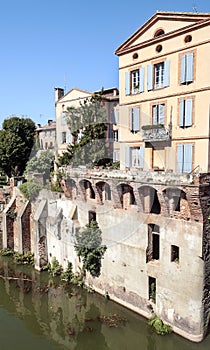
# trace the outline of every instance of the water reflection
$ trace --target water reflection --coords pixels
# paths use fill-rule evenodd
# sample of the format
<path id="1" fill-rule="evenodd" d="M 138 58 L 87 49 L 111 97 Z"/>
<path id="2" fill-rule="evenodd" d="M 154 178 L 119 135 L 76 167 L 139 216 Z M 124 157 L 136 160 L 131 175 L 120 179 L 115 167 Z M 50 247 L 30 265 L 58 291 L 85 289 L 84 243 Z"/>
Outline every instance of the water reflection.
<path id="1" fill-rule="evenodd" d="M 210 345 L 210 337 L 200 344 L 191 343 L 176 335 L 158 336 L 148 326 L 143 318 L 95 293 L 89 293 L 79 288 L 63 284 L 56 278 L 49 278 L 47 273 L 39 273 L 28 267 L 15 266 L 8 258 L 0 257 L 0 317 L 1 325 L 0 338 L 1 350 L 15 349 L 20 350 L 30 349 L 61 350 L 119 350 L 131 350 L 135 349 L 148 350 L 171 350 L 179 348 L 179 350 L 208 350 Z M 128 321 L 116 323 L 121 319 Z M 111 321 L 107 316 L 112 317 Z"/>

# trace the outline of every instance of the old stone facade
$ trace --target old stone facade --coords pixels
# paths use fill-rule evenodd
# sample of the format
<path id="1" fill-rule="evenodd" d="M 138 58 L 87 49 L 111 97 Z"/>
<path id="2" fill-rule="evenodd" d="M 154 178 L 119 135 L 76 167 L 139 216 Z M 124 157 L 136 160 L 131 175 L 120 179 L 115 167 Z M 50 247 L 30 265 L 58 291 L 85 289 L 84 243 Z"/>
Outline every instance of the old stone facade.
<path id="1" fill-rule="evenodd" d="M 81 265 L 74 248 L 76 230 L 84 226 L 93 219 L 97 221 L 103 233 L 103 242 L 107 247 L 102 264 L 101 274 L 99 278 L 94 278 L 87 274 L 85 282 L 102 294 L 108 293 L 110 298 L 148 318 L 155 313 L 164 321 L 170 324 L 177 333 L 193 341 L 201 341 L 205 335 L 209 321 L 209 271 L 209 228 L 208 221 L 209 213 L 210 179 L 206 174 L 200 177 L 185 174 L 179 175 L 173 173 L 149 172 L 114 171 L 78 169 L 67 169 L 62 184 L 64 193 L 53 193 L 46 190 L 41 191 L 37 201 L 28 203 L 17 192 L 4 211 L 4 247 L 9 247 L 20 252 L 32 251 L 35 256 L 35 265 L 38 270 L 55 256 L 65 269 L 69 260 L 73 263 L 74 272 L 79 271 Z M 8 216 L 16 211 L 16 217 Z"/>

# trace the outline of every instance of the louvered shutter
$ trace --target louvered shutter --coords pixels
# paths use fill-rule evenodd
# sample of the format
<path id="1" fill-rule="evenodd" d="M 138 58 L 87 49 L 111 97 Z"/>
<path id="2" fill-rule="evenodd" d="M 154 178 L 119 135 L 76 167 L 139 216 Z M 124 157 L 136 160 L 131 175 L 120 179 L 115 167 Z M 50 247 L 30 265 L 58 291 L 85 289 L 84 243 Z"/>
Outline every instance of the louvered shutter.
<path id="1" fill-rule="evenodd" d="M 118 124 L 118 115 L 119 111 L 116 109 L 114 109 L 113 114 L 113 122 L 115 125 Z"/>
<path id="2" fill-rule="evenodd" d="M 177 147 L 177 171 L 180 173 L 184 172 L 183 171 L 183 162 L 184 158 L 183 157 L 183 144 L 178 144 Z"/>
<path id="3" fill-rule="evenodd" d="M 181 84 L 184 84 L 186 81 L 186 55 L 183 55 L 181 59 L 181 81 L 180 79 Z"/>
<path id="4" fill-rule="evenodd" d="M 186 55 L 186 82 L 192 82 L 193 80 L 194 63 L 194 57 L 193 53 L 190 53 Z"/>
<path id="5" fill-rule="evenodd" d="M 130 95 L 130 72 L 125 72 L 125 93 L 126 95 Z"/>
<path id="6" fill-rule="evenodd" d="M 184 147 L 184 157 L 183 172 L 186 173 L 190 173 L 192 170 L 192 161 L 193 149 L 193 145 L 191 144 L 185 144 L 183 145 Z"/>
<path id="7" fill-rule="evenodd" d="M 60 144 L 63 144 L 62 132 L 60 132 Z"/>
<path id="8" fill-rule="evenodd" d="M 130 109 L 130 131 L 133 131 L 133 109 Z"/>
<path id="9" fill-rule="evenodd" d="M 185 126 L 191 126 L 192 124 L 192 99 L 187 99 L 185 102 Z"/>
<path id="10" fill-rule="evenodd" d="M 142 66 L 142 68 L 140 68 L 139 73 L 139 92 L 144 92 L 144 74 L 145 70 Z"/>
<path id="11" fill-rule="evenodd" d="M 152 120 L 153 125 L 157 125 L 158 124 L 157 117 L 157 107 L 159 106 L 155 105 L 152 107 L 152 112 L 153 122 Z"/>
<path id="12" fill-rule="evenodd" d="M 142 145 L 139 150 L 139 157 L 140 159 L 139 160 L 140 168 L 144 168 L 144 148 Z"/>
<path id="13" fill-rule="evenodd" d="M 140 109 L 138 108 L 133 108 L 133 131 L 139 131 L 140 129 Z"/>
<path id="14" fill-rule="evenodd" d="M 184 112 L 185 102 L 186 101 L 182 100 L 180 102 L 180 115 L 179 122 L 179 126 L 182 127 L 184 126 Z"/>
<path id="15" fill-rule="evenodd" d="M 130 147 L 127 146 L 125 149 L 125 165 L 126 167 L 130 167 Z"/>
<path id="16" fill-rule="evenodd" d="M 168 87 L 170 84 L 170 61 L 168 60 L 166 60 L 164 64 L 164 79 L 163 83 L 164 87 Z"/>
<path id="17" fill-rule="evenodd" d="M 153 90 L 153 65 L 148 65 L 147 70 L 147 89 L 148 91 Z"/>

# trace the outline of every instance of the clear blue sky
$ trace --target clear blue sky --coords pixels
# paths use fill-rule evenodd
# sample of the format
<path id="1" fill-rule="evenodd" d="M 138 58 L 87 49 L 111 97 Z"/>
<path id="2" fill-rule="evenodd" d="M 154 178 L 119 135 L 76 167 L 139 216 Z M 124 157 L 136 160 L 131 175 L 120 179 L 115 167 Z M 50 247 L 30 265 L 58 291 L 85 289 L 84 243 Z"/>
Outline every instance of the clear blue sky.
<path id="1" fill-rule="evenodd" d="M 74 86 L 89 91 L 118 86 L 118 58 L 114 53 L 116 48 L 122 43 L 158 10 L 169 11 L 183 11 L 192 12 L 195 4 L 198 12 L 210 12 L 210 0 L 200 0 L 152 1 L 130 0 L 126 1 L 114 0 L 99 1 L 93 0 L 86 1 L 80 0 L 2 0 L 0 11 L 0 40 L 1 44 L 0 87 L 0 123 L 6 118 L 14 114 L 28 116 L 37 123 L 45 124 L 48 119 L 55 119 L 54 98 L 54 87 L 66 87 L 66 92 Z"/>

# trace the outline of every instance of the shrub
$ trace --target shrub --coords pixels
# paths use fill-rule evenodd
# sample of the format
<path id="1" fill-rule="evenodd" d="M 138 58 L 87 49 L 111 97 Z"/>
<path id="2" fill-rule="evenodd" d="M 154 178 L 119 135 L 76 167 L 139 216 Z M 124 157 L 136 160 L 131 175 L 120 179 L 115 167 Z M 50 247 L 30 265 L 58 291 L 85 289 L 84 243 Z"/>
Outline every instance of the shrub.
<path id="1" fill-rule="evenodd" d="M 22 192 L 25 198 L 33 200 L 34 199 L 38 196 L 39 192 L 43 187 L 41 184 L 31 181 L 29 181 L 24 183 L 19 186 L 20 191 Z"/>
<path id="2" fill-rule="evenodd" d="M 168 325 L 163 323 L 163 322 L 156 314 L 155 316 L 151 318 L 148 322 L 149 325 L 152 326 L 156 333 L 160 335 L 164 335 L 172 332 L 172 330 L 171 326 Z"/>

